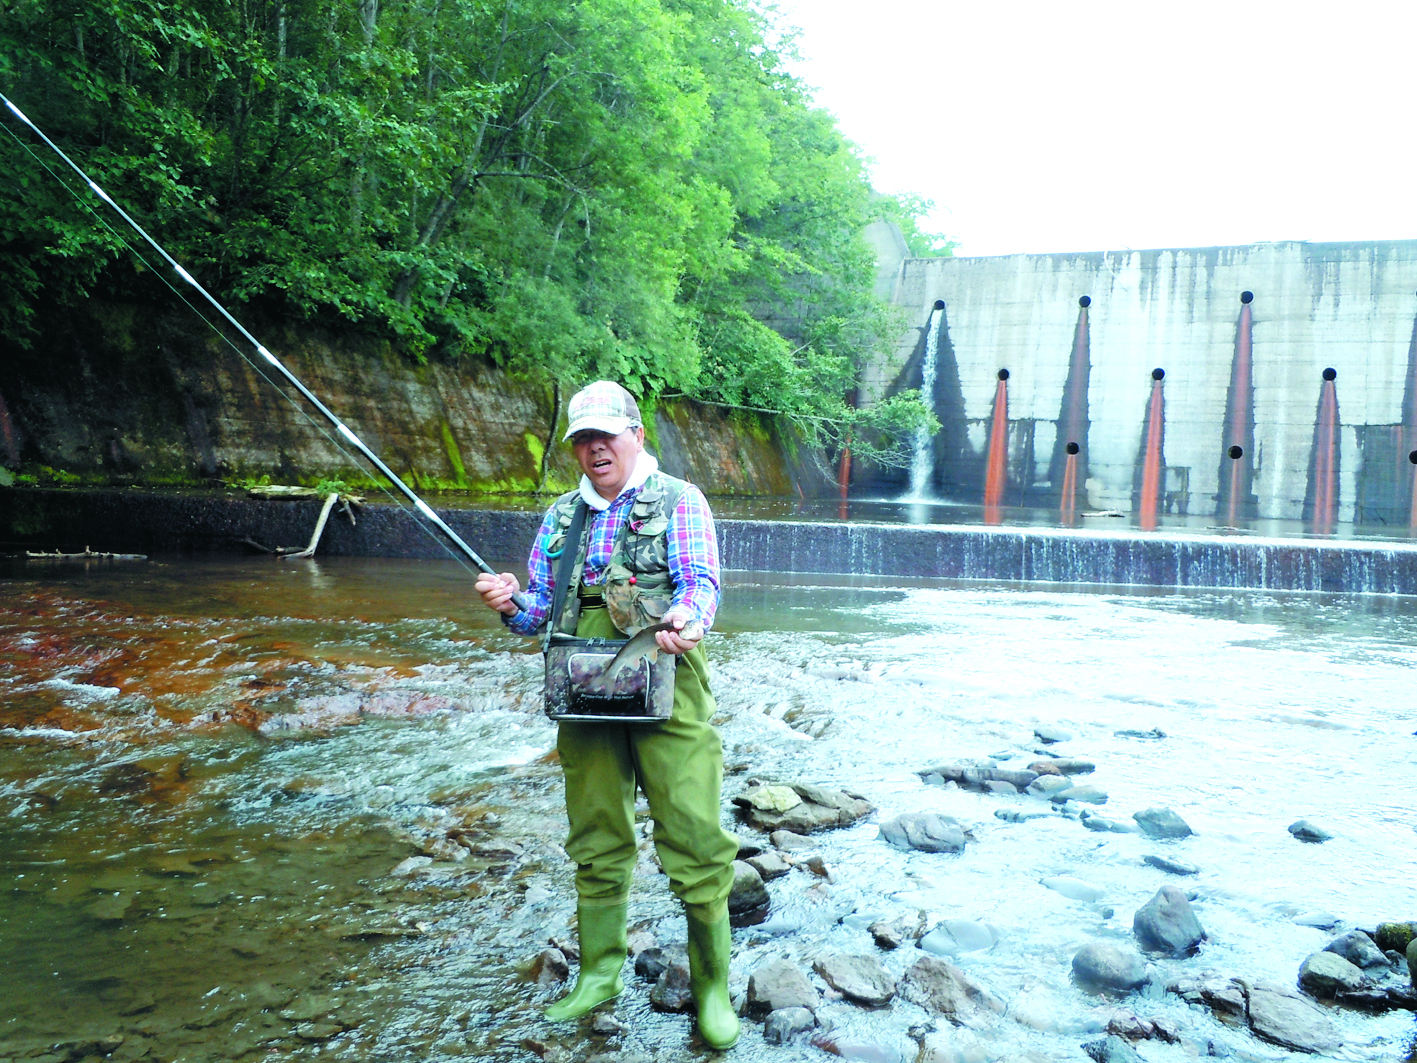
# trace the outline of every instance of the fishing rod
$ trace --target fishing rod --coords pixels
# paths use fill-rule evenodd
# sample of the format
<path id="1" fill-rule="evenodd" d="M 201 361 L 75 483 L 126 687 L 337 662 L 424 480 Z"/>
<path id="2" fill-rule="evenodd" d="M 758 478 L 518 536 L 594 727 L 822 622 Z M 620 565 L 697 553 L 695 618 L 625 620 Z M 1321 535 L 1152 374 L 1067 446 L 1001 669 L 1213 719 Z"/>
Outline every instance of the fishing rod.
<path id="1" fill-rule="evenodd" d="M 310 403 L 335 429 L 338 434 L 350 444 L 403 494 L 413 506 L 483 573 L 498 575 L 465 541 L 365 443 L 335 414 L 281 361 L 252 335 L 237 319 L 79 166 L 7 97 L 0 93 L 0 101 L 74 171 L 93 192 L 110 207 L 160 255 L 180 278 L 193 288 L 254 347 L 255 351 Z M 527 610 L 527 603 L 521 593 L 512 595 L 512 601 L 522 610 Z"/>

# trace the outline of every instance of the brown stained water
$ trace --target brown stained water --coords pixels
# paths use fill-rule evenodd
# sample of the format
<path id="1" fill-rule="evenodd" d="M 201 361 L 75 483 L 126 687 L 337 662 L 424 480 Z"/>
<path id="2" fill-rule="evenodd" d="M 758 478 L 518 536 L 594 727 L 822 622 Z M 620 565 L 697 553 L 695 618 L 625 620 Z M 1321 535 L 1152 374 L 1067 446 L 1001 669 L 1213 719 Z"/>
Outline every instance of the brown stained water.
<path id="1" fill-rule="evenodd" d="M 606 1038 L 538 1017 L 563 986 L 537 984 L 531 965 L 549 936 L 567 933 L 574 907 L 552 726 L 540 715 L 538 655 L 475 605 L 463 570 L 434 562 L 173 559 L 133 565 L 5 568 L 0 581 L 0 1059 L 530 1059 L 533 1045 L 552 1057 L 709 1058 L 683 1017 L 652 1011 L 646 985 L 626 970 L 628 991 L 612 1009 L 629 1031 Z M 1184 1032 L 1182 1045 L 1143 1044 L 1147 1060 L 1187 1059 L 1212 1041 L 1243 1059 L 1285 1059 L 1287 1053 L 1153 988 L 1120 1002 L 1086 994 L 1069 979 L 1071 956 L 1086 940 L 1129 941 L 1131 913 L 1167 881 L 1189 888 L 1210 937 L 1197 958 L 1155 960 L 1156 983 L 1205 970 L 1292 984 L 1300 962 L 1334 936 L 1294 920 L 1325 909 L 1351 927 L 1415 916 L 1412 688 L 1417 607 L 1411 599 L 1094 591 L 734 574 L 711 646 L 732 796 L 751 774 L 858 790 L 880 808 L 873 820 L 820 837 L 830 881 L 800 868 L 769 884 L 775 908 L 765 925 L 735 930 L 734 993 L 758 964 L 784 954 L 805 968 L 824 951 L 874 953 L 898 976 L 920 952 L 878 952 L 865 928 L 877 916 L 984 924 L 998 942 L 954 960 L 1006 1004 L 1005 1014 L 978 1030 L 955 1027 L 900 999 L 876 1012 L 828 1001 L 819 1013 L 845 1058 L 914 1061 L 925 1043 L 946 1059 L 1073 1059 L 1118 1010 L 1172 1019 Z M 1198 833 L 1177 843 L 1091 832 L 1062 815 L 1009 824 L 993 813 L 1047 809 L 1036 797 L 974 794 L 925 784 L 915 772 L 941 761 L 997 756 L 1009 768 L 1036 760 L 1035 725 L 1061 726 L 1075 737 L 1048 750 L 1094 759 L 1111 819 L 1158 804 L 1175 808 Z M 956 815 L 975 835 L 962 856 L 895 852 L 877 838 L 876 822 L 909 810 Z M 1334 1012 L 1346 1060 L 1402 1058 L 1412 1033 L 1411 1016 Z M 683 941 L 682 924 L 645 838 L 630 919 L 665 945 Z M 819 1046 L 767 1046 L 751 1022 L 733 1059 L 826 1059 Z M 1201 866 L 1195 878 L 1173 880 L 1140 861 L 1156 851 Z M 1284 828 L 1304 816 L 1338 836 L 1322 846 L 1297 843 Z M 1076 902 L 1039 883 L 1060 874 L 1087 882 L 1100 899 Z M 1117 736 L 1159 727 L 1164 740 Z"/>

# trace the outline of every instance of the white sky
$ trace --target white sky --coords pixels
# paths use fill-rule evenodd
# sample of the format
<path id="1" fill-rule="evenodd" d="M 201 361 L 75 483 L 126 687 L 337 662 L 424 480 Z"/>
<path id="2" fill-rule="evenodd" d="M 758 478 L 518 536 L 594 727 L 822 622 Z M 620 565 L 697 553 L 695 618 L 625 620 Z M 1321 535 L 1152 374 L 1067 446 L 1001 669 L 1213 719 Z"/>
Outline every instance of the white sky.
<path id="1" fill-rule="evenodd" d="M 776 0 L 786 22 L 802 27 L 800 76 L 817 88 L 817 101 L 837 115 L 843 131 L 874 159 L 873 180 L 878 190 L 917 192 L 938 204 L 933 227 L 961 242 L 956 254 L 975 255 L 1235 244 L 1277 240 L 1361 240 L 1417 238 L 1417 4 L 1409 0 L 1331 2 L 1251 0 L 1108 0 L 1076 4 L 1052 0 Z"/>

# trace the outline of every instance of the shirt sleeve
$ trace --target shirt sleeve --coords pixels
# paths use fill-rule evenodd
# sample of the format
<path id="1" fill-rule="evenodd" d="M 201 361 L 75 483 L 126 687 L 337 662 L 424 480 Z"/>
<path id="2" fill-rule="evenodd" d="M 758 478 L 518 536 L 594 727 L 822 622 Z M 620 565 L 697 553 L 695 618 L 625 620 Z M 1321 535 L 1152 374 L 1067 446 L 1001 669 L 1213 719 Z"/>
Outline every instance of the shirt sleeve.
<path id="1" fill-rule="evenodd" d="M 668 531 L 668 561 L 671 578 L 676 586 L 671 606 L 687 608 L 691 618 L 702 622 L 706 630 L 711 627 L 720 599 L 720 582 L 717 538 L 713 518 L 706 500 L 698 488 L 689 484 L 671 516 Z"/>
<path id="2" fill-rule="evenodd" d="M 528 557 L 528 585 L 524 594 L 528 607 L 512 616 L 503 615 L 503 622 L 507 628 L 519 634 L 530 636 L 535 634 L 547 620 L 552 606 L 554 577 L 552 567 L 552 561 L 545 552 L 546 543 L 557 527 L 557 518 L 554 505 L 547 513 L 536 535 Z"/>

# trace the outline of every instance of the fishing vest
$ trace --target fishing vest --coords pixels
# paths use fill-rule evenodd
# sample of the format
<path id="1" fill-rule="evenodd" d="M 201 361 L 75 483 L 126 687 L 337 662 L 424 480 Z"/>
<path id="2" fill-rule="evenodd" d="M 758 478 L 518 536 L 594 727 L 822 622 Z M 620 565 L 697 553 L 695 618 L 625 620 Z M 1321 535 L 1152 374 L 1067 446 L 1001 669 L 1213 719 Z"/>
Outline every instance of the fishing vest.
<path id="1" fill-rule="evenodd" d="M 609 615 L 616 628 L 630 636 L 660 621 L 672 602 L 674 587 L 668 564 L 668 525 L 688 485 L 685 481 L 655 471 L 649 475 L 636 497 L 624 522 L 618 527 L 612 553 L 600 583 Z M 589 518 L 578 544 L 567 544 L 568 532 L 581 497 L 578 490 L 561 495 L 552 506 L 556 522 L 543 547 L 551 566 L 553 587 L 559 577 L 561 555 L 569 547 L 575 550 L 571 585 L 567 590 L 560 617 L 553 617 L 547 628 L 547 638 L 553 630 L 574 635 L 579 620 L 580 604 L 576 591 L 582 577 L 590 535 Z"/>

